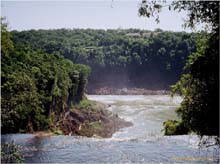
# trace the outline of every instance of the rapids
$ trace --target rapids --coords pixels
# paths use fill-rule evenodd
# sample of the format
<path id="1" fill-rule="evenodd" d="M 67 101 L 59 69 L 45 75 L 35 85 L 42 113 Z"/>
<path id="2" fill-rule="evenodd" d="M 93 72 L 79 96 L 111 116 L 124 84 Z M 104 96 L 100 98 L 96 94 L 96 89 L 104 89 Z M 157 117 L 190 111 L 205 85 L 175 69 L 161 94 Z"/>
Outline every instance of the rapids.
<path id="1" fill-rule="evenodd" d="M 168 119 L 178 119 L 175 113 L 175 109 L 179 106 L 182 100 L 181 97 L 177 97 L 171 98 L 166 95 L 151 95 L 147 96 L 129 95 L 124 96 L 120 95 L 88 95 L 88 99 L 105 103 L 110 111 L 117 114 L 122 118 L 133 123 L 133 126 L 122 129 L 114 134 L 111 138 L 102 139 L 100 138 L 91 138 L 75 136 L 57 136 L 41 138 L 37 138 L 30 134 L 14 134 L 2 135 L 1 138 L 2 143 L 13 141 L 15 144 L 19 145 L 19 149 L 25 158 L 25 162 L 30 163 L 215 163 L 219 161 L 219 150 L 217 146 L 209 147 L 197 147 L 200 140 L 198 136 L 194 135 L 168 136 L 163 136 L 163 122 Z"/>

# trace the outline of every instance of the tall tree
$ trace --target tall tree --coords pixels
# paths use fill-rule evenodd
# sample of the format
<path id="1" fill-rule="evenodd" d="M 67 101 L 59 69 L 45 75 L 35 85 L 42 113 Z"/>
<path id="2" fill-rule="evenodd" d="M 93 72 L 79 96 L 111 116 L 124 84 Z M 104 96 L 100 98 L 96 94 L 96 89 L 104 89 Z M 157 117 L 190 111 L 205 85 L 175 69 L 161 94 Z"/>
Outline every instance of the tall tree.
<path id="1" fill-rule="evenodd" d="M 10 32 L 7 31 L 8 25 L 6 21 L 6 18 L 2 17 L 1 18 L 1 56 L 4 57 L 9 55 L 10 51 L 11 51 L 15 48 L 14 47 L 12 40 L 11 41 L 11 36 Z"/>
<path id="2" fill-rule="evenodd" d="M 185 27 L 189 27 L 194 28 L 197 23 L 205 23 L 209 30 L 207 33 L 207 42 L 204 44 L 197 44 L 197 52 L 193 54 L 188 58 L 195 58 L 191 62 L 188 68 L 189 74 L 183 74 L 180 80 L 173 88 L 173 92 L 178 92 L 182 94 L 184 98 L 180 108 L 177 111 L 177 112 L 181 118 L 181 122 L 175 121 L 168 121 L 164 123 L 165 127 L 165 134 L 180 134 L 193 131 L 201 135 L 219 135 L 219 6 L 220 2 L 216 1 L 174 1 L 168 4 L 164 0 L 163 2 L 154 0 L 155 1 L 149 1 L 143 0 L 141 6 L 139 10 L 140 15 L 149 17 L 154 16 L 159 23 L 159 13 L 162 11 L 163 7 L 167 7 L 171 10 L 179 11 L 184 10 L 188 12 L 188 19 L 185 23 Z"/>
<path id="3" fill-rule="evenodd" d="M 2 122 L 1 127 L 3 133 L 27 132 L 48 129 L 54 126 L 54 123 L 59 120 L 60 116 L 74 104 L 82 100 L 84 96 L 85 87 L 90 69 L 88 66 L 78 64 L 74 64 L 69 60 L 56 53 L 50 54 L 43 53 L 38 49 L 34 50 L 28 46 L 24 46 L 23 44 L 19 44 L 19 45 L 11 40 L 11 32 L 7 31 L 7 24 L 4 23 L 2 18 L 1 26 L 2 32 L 1 44 L 2 48 L 1 51 L 2 55 L 1 62 L 1 118 Z"/>

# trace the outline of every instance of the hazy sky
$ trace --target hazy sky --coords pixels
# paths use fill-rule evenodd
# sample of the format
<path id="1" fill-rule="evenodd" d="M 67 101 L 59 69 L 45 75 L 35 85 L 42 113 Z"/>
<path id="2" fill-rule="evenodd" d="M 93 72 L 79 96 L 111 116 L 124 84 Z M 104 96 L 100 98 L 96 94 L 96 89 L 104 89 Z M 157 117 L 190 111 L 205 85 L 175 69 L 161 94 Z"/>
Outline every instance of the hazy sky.
<path id="1" fill-rule="evenodd" d="M 133 0 L 128 1 L 122 0 L 102 0 L 97 1 L 92 0 L 66 1 L 20 1 L 1 1 L 1 16 L 6 16 L 11 30 L 46 29 L 69 28 L 86 28 L 101 29 L 132 28 L 136 28 L 152 30 L 159 28 L 166 30 L 175 31 L 185 31 L 182 27 L 183 19 L 186 15 L 186 13 L 180 13 L 172 12 L 167 9 L 162 12 L 160 16 L 160 24 L 155 23 L 154 19 L 147 18 L 138 16 L 138 8 L 141 0 Z"/>

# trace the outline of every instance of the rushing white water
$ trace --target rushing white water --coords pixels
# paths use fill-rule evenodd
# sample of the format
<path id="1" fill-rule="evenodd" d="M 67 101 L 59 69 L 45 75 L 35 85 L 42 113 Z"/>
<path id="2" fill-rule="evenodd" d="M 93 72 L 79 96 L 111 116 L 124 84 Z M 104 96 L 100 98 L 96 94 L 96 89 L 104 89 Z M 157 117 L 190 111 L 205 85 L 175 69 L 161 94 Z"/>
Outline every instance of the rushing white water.
<path id="1" fill-rule="evenodd" d="M 172 98 L 167 95 L 150 95 L 146 96 L 140 95 L 131 95 L 127 96 L 127 95 L 122 96 L 112 95 L 91 95 L 87 97 L 92 100 L 98 101 L 109 105 L 108 110 L 112 111 L 113 113 L 117 114 L 122 118 L 133 123 L 133 127 L 125 128 L 118 132 L 113 135 L 113 138 L 117 138 L 120 139 L 124 138 L 139 139 L 143 139 L 147 138 L 151 136 L 160 136 L 164 133 L 162 132 L 163 128 L 163 122 L 169 119 L 178 119 L 176 114 L 175 109 L 179 106 L 182 99 L 181 97 L 176 97 Z"/>
<path id="2" fill-rule="evenodd" d="M 163 136 L 163 132 L 160 131 L 163 129 L 163 122 L 168 119 L 176 119 L 177 117 L 174 111 L 180 104 L 182 100 L 181 97 L 177 97 L 171 98 L 165 95 L 136 96 L 98 95 L 88 95 L 89 99 L 105 103 L 110 111 L 117 114 L 124 119 L 132 122 L 134 126 L 122 129 L 114 134 L 112 138 L 106 139 L 69 136 L 58 136 L 42 138 L 37 138 L 30 134 L 18 134 L 2 135 L 1 139 L 2 143 L 14 141 L 20 148 L 20 150 L 24 156 L 26 162 L 31 163 L 215 163 L 219 161 L 219 151 L 218 146 L 206 148 L 198 148 L 199 137 L 195 135 L 169 136 Z"/>

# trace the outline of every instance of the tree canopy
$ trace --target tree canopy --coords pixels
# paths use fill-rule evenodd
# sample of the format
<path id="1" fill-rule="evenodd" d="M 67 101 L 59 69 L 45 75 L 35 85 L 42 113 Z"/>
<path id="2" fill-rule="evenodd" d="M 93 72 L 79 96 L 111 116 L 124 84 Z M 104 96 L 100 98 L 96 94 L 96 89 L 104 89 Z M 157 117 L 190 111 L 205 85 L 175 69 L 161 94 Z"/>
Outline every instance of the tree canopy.
<path id="1" fill-rule="evenodd" d="M 84 65 L 74 64 L 69 60 L 55 53 L 51 54 L 44 53 L 37 50 L 34 50 L 29 47 L 18 47 L 11 39 L 11 33 L 7 31 L 7 25 L 1 22 L 2 34 L 2 39 L 1 37 L 2 45 L 1 76 L 1 115 L 2 125 L 1 123 L 2 133 L 23 132 L 48 129 L 50 126 L 54 126 L 53 123 L 58 120 L 61 113 L 69 108 L 73 104 L 83 99 L 84 91 L 90 68 Z"/>
<path id="2" fill-rule="evenodd" d="M 196 33 L 191 34 L 184 32 L 170 32 L 157 29 L 153 31 L 135 29 L 121 30 L 93 30 L 89 29 L 85 30 L 81 29 L 60 29 L 58 30 L 34 30 L 18 32 L 16 31 L 12 31 L 13 40 L 16 44 L 15 47 L 30 47 L 35 50 L 39 50 L 45 53 L 57 53 L 74 62 L 77 63 L 89 65 L 92 69 L 91 75 L 89 79 L 88 87 L 89 91 L 95 88 L 110 86 L 115 87 L 135 87 L 151 89 L 164 89 L 169 90 L 171 85 L 175 83 L 179 78 L 189 54 L 195 51 L 196 47 L 195 43 Z"/>
<path id="3" fill-rule="evenodd" d="M 143 0 L 139 11 L 141 15 L 149 17 L 156 15 L 156 19 L 159 20 L 159 14 L 163 7 L 167 7 L 171 10 L 180 11 L 185 9 L 188 13 L 188 19 L 185 23 L 185 27 L 195 27 L 199 23 L 206 23 L 210 30 L 205 37 L 205 41 L 197 40 L 197 45 L 196 52 L 190 55 L 187 64 L 185 68 L 188 69 L 188 73 L 182 75 L 181 79 L 173 87 L 173 91 L 182 94 L 184 98 L 180 108 L 176 111 L 181 118 L 180 122 L 170 120 L 164 123 L 165 127 L 165 134 L 181 134 L 191 132 L 195 132 L 201 135 L 219 135 L 219 6 L 220 2 L 216 1 L 174 1 L 170 4 L 166 5 L 166 1 L 162 2 L 158 1 L 150 1 Z"/>

